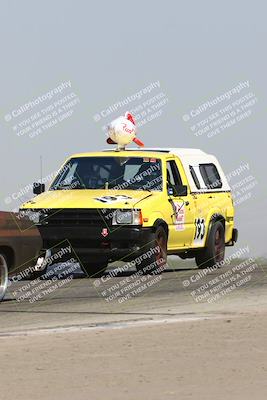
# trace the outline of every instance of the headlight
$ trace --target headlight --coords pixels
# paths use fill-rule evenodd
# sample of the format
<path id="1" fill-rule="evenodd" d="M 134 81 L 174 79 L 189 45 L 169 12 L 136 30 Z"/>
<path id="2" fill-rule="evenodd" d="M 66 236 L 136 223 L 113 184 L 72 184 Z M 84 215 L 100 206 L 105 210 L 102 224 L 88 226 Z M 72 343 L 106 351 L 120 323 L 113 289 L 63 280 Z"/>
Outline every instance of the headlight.
<path id="1" fill-rule="evenodd" d="M 113 217 L 112 224 L 115 225 L 142 225 L 143 221 L 142 220 L 142 214 L 141 210 L 121 210 L 119 209 L 114 212 Z"/>

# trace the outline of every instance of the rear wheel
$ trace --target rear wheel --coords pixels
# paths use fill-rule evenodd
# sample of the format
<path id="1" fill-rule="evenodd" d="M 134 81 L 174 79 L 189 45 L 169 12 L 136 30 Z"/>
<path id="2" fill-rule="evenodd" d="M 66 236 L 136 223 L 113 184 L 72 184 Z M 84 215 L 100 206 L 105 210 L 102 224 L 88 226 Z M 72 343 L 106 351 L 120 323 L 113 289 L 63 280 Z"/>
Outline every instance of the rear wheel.
<path id="1" fill-rule="evenodd" d="M 8 267 L 6 258 L 4 254 L 0 253 L 0 301 L 3 300 L 4 297 L 7 289 L 8 283 Z"/>
<path id="2" fill-rule="evenodd" d="M 81 267 L 82 269 L 89 278 L 98 278 L 104 275 L 106 269 L 108 265 L 108 263 L 107 261 L 103 261 L 95 262 L 97 261 L 92 262 L 88 262 L 86 261 L 81 263 Z"/>
<path id="3" fill-rule="evenodd" d="M 217 263 L 221 263 L 224 259 L 225 251 L 225 230 L 222 222 L 218 221 L 213 223 L 210 230 L 207 242 L 207 246 L 196 255 L 196 263 L 199 269 L 202 269 L 213 266 Z"/>
<path id="4" fill-rule="evenodd" d="M 158 226 L 155 232 L 153 241 L 145 246 L 142 256 L 138 257 L 142 259 L 140 265 L 136 265 L 137 271 L 141 271 L 145 274 L 161 274 L 166 267 L 167 261 L 167 248 L 168 236 L 166 231 L 163 226 Z"/>

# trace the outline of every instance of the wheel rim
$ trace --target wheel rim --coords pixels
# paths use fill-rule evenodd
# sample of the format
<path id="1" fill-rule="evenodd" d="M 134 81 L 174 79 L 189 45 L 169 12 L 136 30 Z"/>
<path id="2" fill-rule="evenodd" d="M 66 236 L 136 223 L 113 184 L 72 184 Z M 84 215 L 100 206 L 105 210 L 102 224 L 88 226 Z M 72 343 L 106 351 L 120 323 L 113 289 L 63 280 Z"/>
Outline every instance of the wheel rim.
<path id="1" fill-rule="evenodd" d="M 4 257 L 0 254 L 0 301 L 3 299 L 7 289 L 8 281 L 8 269 L 6 261 Z"/>
<path id="2" fill-rule="evenodd" d="M 163 231 L 159 231 L 157 236 L 156 239 L 156 246 L 158 247 L 158 251 L 156 255 L 156 261 L 158 266 L 161 266 L 166 265 L 167 259 L 167 241 L 166 236 L 165 236 Z"/>
<path id="3" fill-rule="evenodd" d="M 214 246 L 215 248 L 215 261 L 217 262 L 221 262 L 224 258 L 224 254 L 225 250 L 224 241 L 223 232 L 221 229 L 217 229 L 215 233 L 215 242 Z"/>

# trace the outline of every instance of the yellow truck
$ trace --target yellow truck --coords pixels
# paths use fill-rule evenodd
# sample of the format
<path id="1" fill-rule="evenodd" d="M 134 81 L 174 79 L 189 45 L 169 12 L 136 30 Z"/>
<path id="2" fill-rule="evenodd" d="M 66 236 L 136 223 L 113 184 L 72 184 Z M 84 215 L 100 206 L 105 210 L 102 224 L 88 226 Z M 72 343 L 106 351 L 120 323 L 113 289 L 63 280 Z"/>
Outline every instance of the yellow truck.
<path id="1" fill-rule="evenodd" d="M 34 192 L 37 196 L 22 205 L 21 209 L 38 226 L 43 242 L 43 249 L 50 255 L 68 242 L 85 272 L 90 276 L 100 276 L 105 270 L 109 263 L 118 260 L 127 262 L 137 260 L 136 268 L 146 273 L 161 273 L 167 262 L 167 255 L 177 255 L 183 258 L 195 258 L 198 267 L 203 268 L 212 266 L 223 261 L 225 253 L 225 246 L 233 246 L 237 240 L 238 232 L 234 225 L 234 209 L 231 191 L 224 173 L 216 157 L 197 149 L 169 148 L 153 148 L 135 149 L 129 148 L 125 150 L 108 150 L 72 155 L 61 168 L 46 192 L 43 184 L 34 183 Z"/>

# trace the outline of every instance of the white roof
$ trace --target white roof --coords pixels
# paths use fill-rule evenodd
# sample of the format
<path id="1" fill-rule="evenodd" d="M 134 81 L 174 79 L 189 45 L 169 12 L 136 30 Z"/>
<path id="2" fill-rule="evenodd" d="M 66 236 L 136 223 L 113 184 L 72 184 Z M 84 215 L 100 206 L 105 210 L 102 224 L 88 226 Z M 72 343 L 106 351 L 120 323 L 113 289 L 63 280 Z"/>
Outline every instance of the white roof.
<path id="1" fill-rule="evenodd" d="M 138 148 L 128 147 L 127 146 L 126 151 L 130 150 L 135 151 L 148 151 L 163 152 L 167 152 L 181 156 L 190 154 L 194 155 L 199 154 L 206 154 L 206 153 L 199 149 L 191 148 L 156 148 L 140 147 Z"/>
<path id="2" fill-rule="evenodd" d="M 202 151 L 203 150 L 192 148 L 147 148 L 145 147 L 137 149 L 145 151 L 147 150 L 149 151 L 153 151 L 158 152 L 156 151 L 162 152 L 160 151 L 166 152 L 184 155 L 189 154 L 207 154 Z"/>

